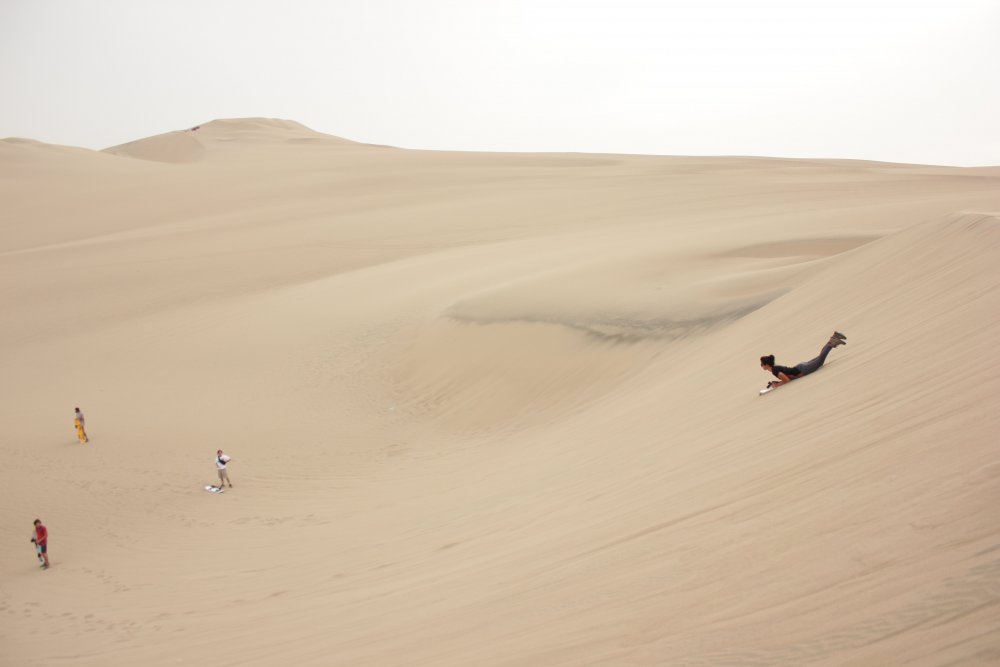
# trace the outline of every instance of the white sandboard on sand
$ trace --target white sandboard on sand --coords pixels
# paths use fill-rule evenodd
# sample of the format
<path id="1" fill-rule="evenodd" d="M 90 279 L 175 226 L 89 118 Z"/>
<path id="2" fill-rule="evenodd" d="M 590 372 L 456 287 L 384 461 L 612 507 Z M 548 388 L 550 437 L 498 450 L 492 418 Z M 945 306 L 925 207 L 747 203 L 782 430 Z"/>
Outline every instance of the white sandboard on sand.
<path id="1" fill-rule="evenodd" d="M 211 485 L 207 485 L 204 487 L 206 491 L 214 493 L 221 493 L 225 491 L 222 487 L 218 487 Z"/>
<path id="2" fill-rule="evenodd" d="M 774 387 L 765 387 L 765 388 L 759 391 L 759 395 L 762 396 L 774 390 Z"/>

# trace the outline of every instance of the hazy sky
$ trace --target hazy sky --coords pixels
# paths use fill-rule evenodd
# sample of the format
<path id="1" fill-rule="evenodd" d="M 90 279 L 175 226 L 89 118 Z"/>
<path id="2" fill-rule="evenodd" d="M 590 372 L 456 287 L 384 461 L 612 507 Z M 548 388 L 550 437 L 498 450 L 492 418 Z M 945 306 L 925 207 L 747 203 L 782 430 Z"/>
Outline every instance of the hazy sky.
<path id="1" fill-rule="evenodd" d="M 294 119 L 322 132 L 360 141 L 416 148 L 515 151 L 559 151 L 854 158 L 964 165 L 1000 165 L 1000 0 L 196 0 L 0 0 L 0 136 L 18 136 L 99 149 L 218 118 L 258 116 Z"/>

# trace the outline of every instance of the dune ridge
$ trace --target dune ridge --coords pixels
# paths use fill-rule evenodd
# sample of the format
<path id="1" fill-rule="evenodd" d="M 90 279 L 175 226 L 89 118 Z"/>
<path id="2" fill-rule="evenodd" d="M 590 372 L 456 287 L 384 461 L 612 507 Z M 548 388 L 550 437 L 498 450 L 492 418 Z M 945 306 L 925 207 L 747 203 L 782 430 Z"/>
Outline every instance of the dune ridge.
<path id="1" fill-rule="evenodd" d="M 277 119 L 259 118 L 219 119 L 181 131 L 174 131 L 104 149 L 104 153 L 125 157 L 165 163 L 183 163 L 196 162 L 216 153 L 213 149 L 220 144 L 233 143 L 245 147 L 263 144 L 272 146 L 284 144 L 292 145 L 355 146 L 355 142 L 316 132 L 297 122 Z"/>
<path id="2" fill-rule="evenodd" d="M 0 505 L 0 665 L 187 664 L 223 653 L 224 665 L 699 665 L 990 664 L 1000 656 L 1000 573 L 998 363 L 993 352 L 1000 327 L 1000 171 L 846 161 L 426 152 L 354 144 L 283 121 L 238 118 L 135 142 L 115 154 L 0 141 L 0 192 L 8 213 L 0 224 L 0 364 L 5 374 L 0 411 L 3 501 Z M 770 353 L 791 364 L 813 357 L 835 328 L 849 336 L 820 371 L 761 398 L 758 356 Z M 52 532 L 52 570 L 39 572 L 26 537 L 36 515 Z M 233 455 L 231 492 L 207 495 L 218 447 Z M 75 442 L 71 410 L 79 404 L 87 415 L 91 444 Z M 196 160 L 164 160 L 190 150 L 190 138 L 202 146 Z"/>

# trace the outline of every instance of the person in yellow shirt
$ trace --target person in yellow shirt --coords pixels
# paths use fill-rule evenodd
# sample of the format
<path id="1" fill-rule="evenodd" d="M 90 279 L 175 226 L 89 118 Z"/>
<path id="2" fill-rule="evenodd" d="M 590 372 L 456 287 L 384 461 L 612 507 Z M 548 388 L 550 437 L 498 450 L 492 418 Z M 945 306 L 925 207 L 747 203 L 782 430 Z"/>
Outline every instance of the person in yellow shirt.
<path id="1" fill-rule="evenodd" d="M 75 407 L 75 412 L 74 423 L 76 430 L 77 436 L 81 444 L 88 442 L 90 442 L 85 430 L 85 418 L 79 407 Z"/>

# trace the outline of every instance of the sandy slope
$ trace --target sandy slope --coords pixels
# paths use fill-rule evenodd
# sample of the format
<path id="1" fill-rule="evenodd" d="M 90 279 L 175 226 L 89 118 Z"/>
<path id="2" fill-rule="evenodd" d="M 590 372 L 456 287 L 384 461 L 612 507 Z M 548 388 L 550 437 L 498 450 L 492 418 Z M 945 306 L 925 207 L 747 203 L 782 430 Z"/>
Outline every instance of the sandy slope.
<path id="1" fill-rule="evenodd" d="M 283 120 L 218 121 L 96 153 L 22 140 L 0 141 L 0 326 L 2 494 L 0 513 L 0 665 L 37 665 L 694 665 L 995 664 L 1000 658 L 1000 462 L 996 397 L 1000 391 L 1000 173 L 996 170 L 817 160 L 433 153 L 354 144 Z M 791 364 L 813 356 L 835 327 L 850 337 L 819 373 L 761 399 L 757 357 L 768 352 Z M 27 538 L 36 515 L 51 528 L 53 569 L 38 572 Z M 219 446 L 233 455 L 231 494 L 204 494 Z M 87 413 L 92 444 L 74 443 L 73 406 Z"/>

